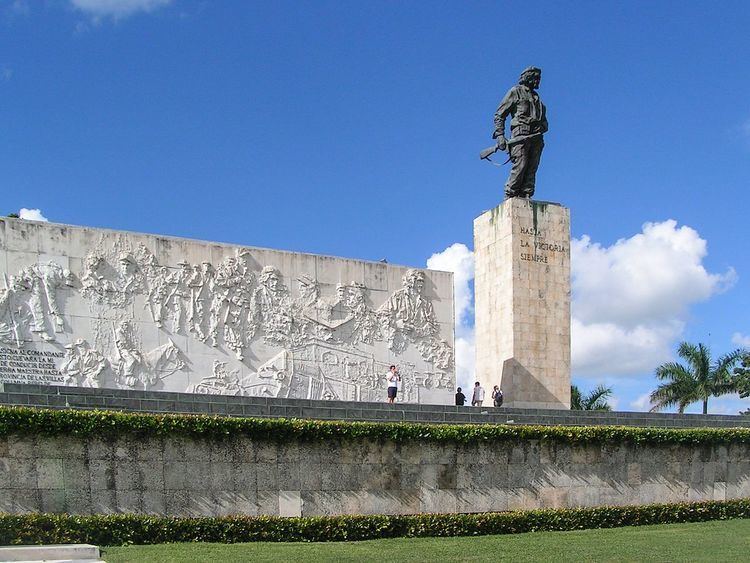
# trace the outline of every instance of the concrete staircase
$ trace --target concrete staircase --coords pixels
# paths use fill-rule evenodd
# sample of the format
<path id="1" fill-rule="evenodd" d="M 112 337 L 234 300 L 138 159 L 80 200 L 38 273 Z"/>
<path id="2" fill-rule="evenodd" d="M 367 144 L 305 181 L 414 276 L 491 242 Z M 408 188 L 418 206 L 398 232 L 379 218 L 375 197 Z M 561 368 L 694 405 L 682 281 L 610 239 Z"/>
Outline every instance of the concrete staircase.
<path id="1" fill-rule="evenodd" d="M 105 563 L 100 558 L 99 547 L 86 544 L 62 544 L 60 545 L 46 545 L 12 546 L 0 547 L 0 562 L 47 563 Z"/>

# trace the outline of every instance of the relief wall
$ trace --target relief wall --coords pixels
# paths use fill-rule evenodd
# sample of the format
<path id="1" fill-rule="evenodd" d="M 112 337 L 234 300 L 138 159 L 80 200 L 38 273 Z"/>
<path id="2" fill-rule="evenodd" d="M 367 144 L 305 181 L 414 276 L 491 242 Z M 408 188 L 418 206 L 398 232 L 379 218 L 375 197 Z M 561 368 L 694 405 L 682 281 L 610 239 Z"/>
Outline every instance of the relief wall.
<path id="1" fill-rule="evenodd" d="M 449 403 L 455 383 L 453 356 L 453 291 L 451 274 L 384 264 L 97 229 L 2 219 L 0 228 L 0 382 L 8 382 L 294 398 L 373 401 L 384 400 L 388 365 L 397 364 L 403 377 L 400 401 Z"/>

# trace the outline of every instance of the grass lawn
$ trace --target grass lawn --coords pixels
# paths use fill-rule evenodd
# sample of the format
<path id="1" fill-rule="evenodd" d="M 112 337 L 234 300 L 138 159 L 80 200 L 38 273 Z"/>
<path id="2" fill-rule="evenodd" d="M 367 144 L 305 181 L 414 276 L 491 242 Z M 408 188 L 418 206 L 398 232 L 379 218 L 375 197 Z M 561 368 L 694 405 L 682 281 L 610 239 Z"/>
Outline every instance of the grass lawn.
<path id="1" fill-rule="evenodd" d="M 545 532 L 511 535 L 447 538 L 406 538 L 334 543 L 266 543 L 224 544 L 196 543 L 170 544 L 105 548 L 103 558 L 109 563 L 126 562 L 203 562 L 224 563 L 246 561 L 428 561 L 434 563 L 445 561 L 639 561 L 741 561 L 750 559 L 750 519 L 565 532 Z"/>

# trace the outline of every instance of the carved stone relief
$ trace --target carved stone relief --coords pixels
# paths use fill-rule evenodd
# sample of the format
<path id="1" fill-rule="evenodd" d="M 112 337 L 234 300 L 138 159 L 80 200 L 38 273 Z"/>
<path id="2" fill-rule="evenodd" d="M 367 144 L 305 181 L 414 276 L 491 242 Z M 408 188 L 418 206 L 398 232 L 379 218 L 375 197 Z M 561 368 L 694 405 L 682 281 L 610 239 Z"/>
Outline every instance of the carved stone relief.
<path id="1" fill-rule="evenodd" d="M 57 369 L 65 384 L 87 387 L 114 386 L 133 389 L 157 389 L 178 371 L 195 382 L 181 389 L 196 393 L 353 400 L 383 400 L 388 359 L 378 359 L 376 350 L 387 350 L 397 358 L 412 348 L 425 364 L 419 368 L 410 360 L 401 361 L 402 400 L 418 400 L 419 389 L 452 387 L 453 349 L 441 336 L 432 302 L 425 294 L 425 273 L 411 268 L 404 273 L 401 287 L 385 297 L 378 307 L 372 304 L 374 293 L 359 281 L 328 285 L 326 296 L 312 271 L 292 279 L 294 297 L 284 282 L 284 274 L 275 266 L 257 264 L 249 250 L 241 249 L 214 264 L 207 259 L 196 265 L 182 259 L 176 264 L 161 264 L 151 249 L 143 243 L 135 245 L 124 235 L 102 235 L 99 242 L 84 255 L 77 278 L 54 261 L 29 265 L 6 279 L 0 294 L 0 343 L 19 347 L 38 340 L 51 343 L 59 339 L 62 361 Z M 90 311 L 90 330 L 71 330 L 66 324 L 60 290 L 87 303 Z M 210 376 L 193 372 L 186 349 L 197 346 L 207 358 L 216 349 Z M 159 335 L 160 346 L 144 346 L 140 331 L 147 330 L 149 344 Z"/>
<path id="2" fill-rule="evenodd" d="M 66 345 L 65 357 L 59 369 L 61 373 L 65 378 L 65 384 L 74 386 L 99 388 L 102 383 L 102 374 L 109 366 L 108 360 L 99 352 L 91 348 L 86 340 L 79 338 L 73 343 Z"/>
<path id="3" fill-rule="evenodd" d="M 203 378 L 200 383 L 188 388 L 188 392 L 202 394 L 241 395 L 245 395 L 245 389 L 240 385 L 239 370 L 234 370 L 230 371 L 227 367 L 227 362 L 223 362 L 218 360 L 214 360 L 213 365 L 212 375 Z"/>
<path id="4" fill-rule="evenodd" d="M 31 340 L 35 334 L 45 341 L 56 341 L 55 334 L 64 332 L 64 322 L 57 294 L 59 288 L 73 285 L 73 278 L 71 273 L 55 262 L 50 261 L 46 263 L 30 265 L 24 268 L 15 276 L 5 277 L 6 286 L 0 298 L 0 337 L 3 342 L 19 344 L 25 340 Z"/>

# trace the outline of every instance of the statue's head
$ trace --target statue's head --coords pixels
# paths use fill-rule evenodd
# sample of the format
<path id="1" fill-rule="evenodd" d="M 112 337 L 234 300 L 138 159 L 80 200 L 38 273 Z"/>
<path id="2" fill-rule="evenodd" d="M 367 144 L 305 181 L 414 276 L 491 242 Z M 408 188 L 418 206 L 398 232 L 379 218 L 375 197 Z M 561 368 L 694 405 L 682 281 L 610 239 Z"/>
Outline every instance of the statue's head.
<path id="1" fill-rule="evenodd" d="M 539 87 L 541 79 L 541 68 L 531 66 L 525 69 L 521 74 L 519 79 L 519 83 L 527 86 L 532 89 L 536 89 Z"/>

